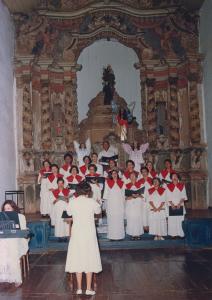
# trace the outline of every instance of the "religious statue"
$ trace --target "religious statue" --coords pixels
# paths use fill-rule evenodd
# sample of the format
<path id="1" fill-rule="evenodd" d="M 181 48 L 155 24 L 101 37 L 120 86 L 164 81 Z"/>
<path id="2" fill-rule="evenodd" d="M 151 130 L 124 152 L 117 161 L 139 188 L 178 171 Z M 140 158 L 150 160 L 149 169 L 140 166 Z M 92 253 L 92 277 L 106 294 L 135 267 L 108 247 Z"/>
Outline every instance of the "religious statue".
<path id="1" fill-rule="evenodd" d="M 121 141 L 126 141 L 127 139 L 127 129 L 130 124 L 135 120 L 135 117 L 133 117 L 132 113 L 128 107 L 122 108 L 124 107 L 121 107 L 117 116 L 118 136 L 119 134 Z"/>
<path id="2" fill-rule="evenodd" d="M 177 170 L 180 169 L 182 160 L 183 159 L 183 155 L 181 150 L 176 150 L 178 151 L 171 152 L 170 157 L 171 157 L 172 165 L 173 169 Z"/>
<path id="3" fill-rule="evenodd" d="M 33 157 L 31 153 L 27 151 L 23 153 L 21 158 L 20 161 L 20 169 L 21 173 L 30 173 L 34 171 L 34 166 Z"/>
<path id="4" fill-rule="evenodd" d="M 202 154 L 202 150 L 198 149 L 194 149 L 193 151 L 192 149 L 191 156 L 191 168 L 194 169 L 201 169 L 201 164 Z"/>
<path id="5" fill-rule="evenodd" d="M 103 85 L 104 101 L 104 105 L 111 105 L 111 103 L 113 99 L 115 88 L 115 76 L 111 66 L 109 64 L 108 66 L 103 68 L 103 78 L 102 76 L 103 81 Z"/>

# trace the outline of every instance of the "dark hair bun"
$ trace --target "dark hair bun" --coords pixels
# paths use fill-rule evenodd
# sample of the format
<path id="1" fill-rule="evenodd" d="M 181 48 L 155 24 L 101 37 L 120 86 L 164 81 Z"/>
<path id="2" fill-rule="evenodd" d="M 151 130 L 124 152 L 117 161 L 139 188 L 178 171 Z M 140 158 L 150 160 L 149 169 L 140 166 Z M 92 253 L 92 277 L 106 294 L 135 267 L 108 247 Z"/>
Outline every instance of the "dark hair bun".
<path id="1" fill-rule="evenodd" d="M 77 196 L 86 195 L 84 196 L 92 197 L 92 190 L 90 185 L 84 180 L 78 184 L 76 190 L 76 191 Z"/>

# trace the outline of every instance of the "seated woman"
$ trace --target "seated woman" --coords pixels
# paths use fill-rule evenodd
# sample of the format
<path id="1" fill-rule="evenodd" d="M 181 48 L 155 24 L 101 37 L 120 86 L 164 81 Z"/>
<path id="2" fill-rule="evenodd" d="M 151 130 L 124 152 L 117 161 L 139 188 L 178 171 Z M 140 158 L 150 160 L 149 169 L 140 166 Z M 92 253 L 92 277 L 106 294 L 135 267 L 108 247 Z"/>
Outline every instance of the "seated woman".
<path id="1" fill-rule="evenodd" d="M 105 183 L 104 198 L 106 202 L 107 221 L 108 227 L 108 233 L 107 235 L 108 239 L 115 240 L 119 240 L 124 239 L 125 235 L 124 225 L 124 221 L 125 199 L 125 187 L 124 182 L 118 177 L 118 173 L 115 169 L 112 172 L 112 179 L 107 179 Z"/>
<path id="2" fill-rule="evenodd" d="M 81 176 L 85 176 L 89 171 L 88 172 L 88 168 L 91 162 L 91 160 L 89 156 L 84 156 L 83 159 L 84 164 L 81 166 L 79 170 L 80 170 L 80 174 Z"/>
<path id="3" fill-rule="evenodd" d="M 0 239 L 0 247 L 1 251 L 0 264 L 0 282 L 15 283 L 16 288 L 22 284 L 21 268 L 20 263 L 20 259 L 22 256 L 27 254 L 28 250 L 28 240 L 24 238 L 7 238 L 3 239 Z M 19 221 L 21 230 L 27 229 L 26 226 L 26 219 L 24 215 L 19 213 L 19 209 L 13 200 L 6 200 L 2 206 L 2 211 L 14 211 L 18 213 Z"/>
<path id="4" fill-rule="evenodd" d="M 91 196 L 92 193 L 90 185 L 84 181 L 78 185 L 77 190 L 77 197 L 76 201 L 70 201 L 69 207 L 67 211 L 69 215 L 72 215 L 73 221 L 72 232 L 68 248 L 65 271 L 69 273 L 76 273 L 77 279 L 77 294 L 80 295 L 82 294 L 82 273 L 86 273 L 86 295 L 95 295 L 95 291 L 93 291 L 91 287 L 92 283 L 92 277 L 93 273 L 98 273 L 102 271 L 101 261 L 96 232 L 94 217 L 95 214 L 99 214 L 101 211 L 101 207 Z"/>
<path id="5" fill-rule="evenodd" d="M 153 187 L 148 190 L 147 201 L 148 199 L 149 207 L 149 234 L 154 235 L 155 235 L 155 240 L 164 240 L 163 236 L 167 236 L 166 212 L 166 192 L 164 188 L 160 186 L 161 182 L 159 178 L 154 178 L 153 181 Z"/>
<path id="6" fill-rule="evenodd" d="M 67 184 L 71 194 L 74 194 L 76 190 L 77 186 L 83 179 L 83 177 L 79 175 L 79 170 L 77 166 L 73 165 L 72 166 L 70 170 L 70 177 L 69 175 L 66 179 Z"/>
<path id="7" fill-rule="evenodd" d="M 53 226 L 55 226 L 55 237 L 58 237 L 58 240 L 61 241 L 66 240 L 66 237 L 70 236 L 69 235 L 69 225 L 62 217 L 63 211 L 67 211 L 69 200 L 69 193 L 70 193 L 69 189 L 65 188 L 64 187 L 64 179 L 62 178 L 57 179 L 58 188 L 53 191 L 52 192 L 52 198 L 53 206 L 52 217 L 51 221 Z"/>
<path id="8" fill-rule="evenodd" d="M 145 189 L 141 190 L 144 186 L 141 181 L 137 181 L 137 176 L 135 172 L 130 173 L 130 183 L 126 184 L 126 189 L 125 193 L 126 197 L 126 202 L 125 213 L 127 221 L 126 233 L 131 236 L 132 241 L 133 240 L 139 240 L 141 235 L 144 233 L 144 225 L 145 225 L 143 221 L 145 212 L 144 198 L 143 194 L 144 190 Z"/>
<path id="9" fill-rule="evenodd" d="M 179 236 L 180 237 L 184 237 L 184 233 L 182 228 L 182 224 L 186 212 L 184 202 L 187 201 L 187 196 L 185 186 L 184 184 L 180 182 L 180 178 L 178 174 L 172 174 L 171 177 L 172 183 L 168 184 L 167 187 L 166 191 L 167 195 L 167 201 L 169 210 L 168 211 L 168 235 L 175 237 Z"/>
<path id="10" fill-rule="evenodd" d="M 50 213 L 51 208 L 49 204 L 49 192 L 47 186 L 47 178 L 51 173 L 51 165 L 49 161 L 47 160 L 46 159 L 43 163 L 43 167 L 40 171 L 38 177 L 38 185 L 39 183 L 41 187 L 40 196 L 40 212 L 42 216 L 46 216 L 51 214 Z"/>

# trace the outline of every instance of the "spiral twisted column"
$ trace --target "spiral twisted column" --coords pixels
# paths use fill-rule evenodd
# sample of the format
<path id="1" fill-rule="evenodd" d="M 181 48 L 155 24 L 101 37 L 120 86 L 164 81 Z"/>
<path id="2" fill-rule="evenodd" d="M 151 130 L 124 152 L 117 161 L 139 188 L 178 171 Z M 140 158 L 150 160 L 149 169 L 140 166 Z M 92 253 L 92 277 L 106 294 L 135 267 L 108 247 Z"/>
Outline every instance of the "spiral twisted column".
<path id="1" fill-rule="evenodd" d="M 175 147 L 179 146 L 180 142 L 180 123 L 179 119 L 178 100 L 178 87 L 177 89 L 178 78 L 176 77 L 170 77 L 169 80 L 170 97 L 169 104 L 169 108 L 170 128 L 170 134 L 169 132 L 170 140 L 170 144 Z"/>
<path id="2" fill-rule="evenodd" d="M 155 79 L 153 78 L 147 78 L 146 81 L 146 104 L 147 110 L 146 108 L 147 115 L 146 113 L 147 118 L 146 122 L 147 124 L 147 131 L 148 139 L 151 145 L 154 146 L 156 145 L 156 109 L 154 91 L 155 93 Z"/>

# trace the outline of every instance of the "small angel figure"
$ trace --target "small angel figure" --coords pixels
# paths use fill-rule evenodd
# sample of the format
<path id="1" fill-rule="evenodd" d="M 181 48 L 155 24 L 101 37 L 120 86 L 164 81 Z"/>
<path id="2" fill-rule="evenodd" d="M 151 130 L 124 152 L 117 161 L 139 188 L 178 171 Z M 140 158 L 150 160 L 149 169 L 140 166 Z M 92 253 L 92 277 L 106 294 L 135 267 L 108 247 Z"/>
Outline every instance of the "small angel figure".
<path id="1" fill-rule="evenodd" d="M 123 143 L 122 145 L 125 152 L 129 155 L 129 159 L 133 161 L 134 161 L 135 165 L 135 171 L 140 172 L 141 166 L 144 162 L 143 154 L 146 152 L 149 147 L 149 143 L 141 144 L 137 142 L 135 142 L 131 145 L 127 143 Z"/>

